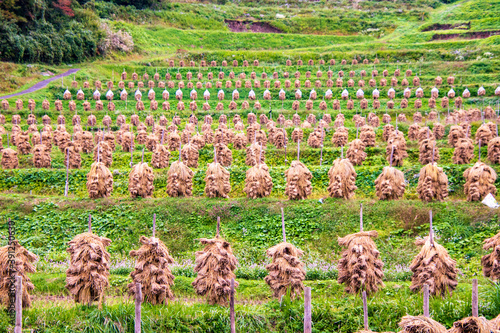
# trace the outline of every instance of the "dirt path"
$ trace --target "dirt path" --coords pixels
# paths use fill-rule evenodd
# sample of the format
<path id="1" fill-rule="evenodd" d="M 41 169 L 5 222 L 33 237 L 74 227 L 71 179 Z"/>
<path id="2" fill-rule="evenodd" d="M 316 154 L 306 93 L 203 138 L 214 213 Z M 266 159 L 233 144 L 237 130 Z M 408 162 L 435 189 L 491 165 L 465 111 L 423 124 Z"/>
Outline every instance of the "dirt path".
<path id="1" fill-rule="evenodd" d="M 81 69 L 78 68 L 74 68 L 76 69 L 70 69 L 64 73 L 55 76 L 37 83 L 31 87 L 27 89 L 20 92 L 4 96 L 1 96 L 0 99 L 4 99 L 13 97 L 29 93 L 31 93 L 44 88 L 51 82 L 60 78 L 68 76 L 75 73 Z"/>

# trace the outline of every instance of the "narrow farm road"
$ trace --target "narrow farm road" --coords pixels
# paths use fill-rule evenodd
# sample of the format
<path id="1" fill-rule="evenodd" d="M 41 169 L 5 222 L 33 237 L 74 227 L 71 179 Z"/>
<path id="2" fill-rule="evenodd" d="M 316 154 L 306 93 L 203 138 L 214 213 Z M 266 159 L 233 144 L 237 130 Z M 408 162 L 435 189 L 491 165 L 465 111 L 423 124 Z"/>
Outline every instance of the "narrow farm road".
<path id="1" fill-rule="evenodd" d="M 27 89 L 20 92 L 4 96 L 1 96 L 0 99 L 4 99 L 13 97 L 29 93 L 31 93 L 44 88 L 51 82 L 60 78 L 68 76 L 75 73 L 81 69 L 78 68 L 73 68 L 75 69 L 70 69 L 64 73 L 55 76 L 37 83 L 31 87 Z"/>

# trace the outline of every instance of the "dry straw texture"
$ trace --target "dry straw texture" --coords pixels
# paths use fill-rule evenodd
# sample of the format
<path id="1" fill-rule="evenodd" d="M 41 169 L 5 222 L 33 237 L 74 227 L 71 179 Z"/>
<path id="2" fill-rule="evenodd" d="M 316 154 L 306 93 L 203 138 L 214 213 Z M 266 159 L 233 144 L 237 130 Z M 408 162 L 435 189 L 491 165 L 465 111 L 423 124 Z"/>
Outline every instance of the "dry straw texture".
<path id="1" fill-rule="evenodd" d="M 267 250 L 267 256 L 272 258 L 272 262 L 266 266 L 269 274 L 265 277 L 265 281 L 273 291 L 273 296 L 279 299 L 287 293 L 287 290 L 290 290 L 290 295 L 292 299 L 300 296 L 304 287 L 303 283 L 306 274 L 303 263 L 301 262 L 300 258 L 303 254 L 302 250 L 298 249 L 293 245 L 287 242 L 283 242 L 272 247 Z"/>
<path id="2" fill-rule="evenodd" d="M 474 150 L 474 146 L 472 140 L 468 138 L 460 138 L 456 141 L 452 159 L 454 164 L 469 164 L 471 160 L 473 157 Z"/>
<path id="3" fill-rule="evenodd" d="M 2 159 L 1 163 L 3 169 L 13 169 L 17 168 L 19 164 L 18 155 L 17 151 L 14 150 L 10 148 L 6 148 L 2 150 Z"/>
<path id="4" fill-rule="evenodd" d="M 153 169 L 149 167 L 147 163 L 137 163 L 132 169 L 129 176 L 129 191 L 132 197 L 134 198 L 139 196 L 145 198 L 151 197 L 154 190 L 154 186 L 153 184 L 154 180 L 154 176 Z"/>
<path id="5" fill-rule="evenodd" d="M 155 149 L 152 155 L 151 164 L 153 168 L 158 169 L 163 169 L 168 167 L 169 165 L 170 152 L 169 151 L 164 145 L 160 144 L 158 144 Z"/>
<path id="6" fill-rule="evenodd" d="M 350 144 L 349 148 L 346 153 L 346 156 L 349 161 L 354 165 L 362 165 L 367 156 L 367 154 L 365 151 L 366 144 L 363 141 L 359 139 L 354 139 Z"/>
<path id="7" fill-rule="evenodd" d="M 98 198 L 110 197 L 113 187 L 113 175 L 105 165 L 101 162 L 95 162 L 91 165 L 91 169 L 87 175 L 87 181 L 86 185 L 89 197 L 93 199 Z"/>
<path id="8" fill-rule="evenodd" d="M 94 234 L 88 232 L 77 235 L 69 244 L 67 251 L 70 255 L 70 261 L 68 270 L 66 272 L 66 287 L 74 297 L 75 302 L 90 305 L 94 301 L 99 302 L 99 306 L 102 306 L 105 289 L 109 286 L 108 275 L 109 277 L 109 262 L 110 256 L 106 249 L 112 241 L 104 237 L 100 237 Z"/>
<path id="9" fill-rule="evenodd" d="M 489 166 L 482 162 L 476 162 L 473 166 L 465 171 L 463 175 L 467 182 L 464 185 L 464 192 L 466 195 L 468 201 L 481 201 L 486 195 L 490 193 L 495 196 L 497 190 L 495 186 L 495 182 L 497 178 L 496 172 Z"/>
<path id="10" fill-rule="evenodd" d="M 248 197 L 253 199 L 265 197 L 269 196 L 272 190 L 273 184 L 272 179 L 269 172 L 269 169 L 266 164 L 259 164 L 254 166 L 247 170 L 246 175 L 244 192 L 246 193 Z"/>
<path id="11" fill-rule="evenodd" d="M 442 168 L 437 166 L 437 163 L 429 163 L 420 170 L 420 174 L 418 182 L 417 191 L 421 200 L 429 202 L 436 200 L 437 201 L 442 201 L 448 197 L 448 178 L 444 172 Z"/>
<path id="12" fill-rule="evenodd" d="M 493 237 L 484 240 L 483 250 L 492 250 L 492 252 L 483 256 L 481 260 L 483 271 L 484 276 L 496 281 L 500 279 L 500 233 L 498 233 Z"/>
<path id="13" fill-rule="evenodd" d="M 345 288 L 346 292 L 354 294 L 364 290 L 369 294 L 377 292 L 379 289 L 384 287 L 383 278 L 384 278 L 383 267 L 384 265 L 380 258 L 380 253 L 377 249 L 376 245 L 372 239 L 378 237 L 377 231 L 367 231 L 348 235 L 338 239 L 339 245 L 346 248 L 342 253 L 342 257 L 339 261 L 337 267 L 339 272 L 338 283 L 345 284 Z"/>
<path id="14" fill-rule="evenodd" d="M 496 329 L 492 325 L 490 321 L 483 317 L 468 317 L 458 321 L 454 322 L 453 327 L 448 330 L 448 333 L 490 333 L 496 331 Z"/>
<path id="15" fill-rule="evenodd" d="M 208 164 L 206 173 L 205 182 L 205 194 L 210 198 L 220 197 L 225 198 L 229 198 L 228 194 L 231 190 L 230 179 L 230 173 L 219 163 L 214 162 Z"/>
<path id="16" fill-rule="evenodd" d="M 396 200 L 401 198 L 404 194 L 406 185 L 403 172 L 395 168 L 390 166 L 384 167 L 382 172 L 375 181 L 376 193 L 377 197 L 381 200 Z"/>
<path id="17" fill-rule="evenodd" d="M 113 159 L 113 153 L 112 149 L 107 141 L 101 141 L 94 149 L 94 151 L 93 158 L 96 163 L 99 156 L 99 161 L 103 163 L 106 167 L 110 167 L 112 165 Z"/>
<path id="18" fill-rule="evenodd" d="M 213 305 L 218 304 L 223 306 L 227 306 L 227 300 L 230 293 L 230 281 L 236 277 L 234 271 L 238 263 L 236 258 L 233 254 L 230 244 L 226 241 L 218 236 L 210 240 L 205 238 L 200 239 L 201 244 L 205 245 L 204 249 L 195 253 L 195 266 L 194 270 L 198 274 L 196 279 L 191 283 L 198 295 L 207 296 L 209 304 Z M 235 288 L 239 283 L 235 281 Z"/>
<path id="19" fill-rule="evenodd" d="M 142 301 L 154 304 L 166 304 L 168 299 L 173 299 L 174 297 L 171 287 L 174 285 L 174 278 L 168 265 L 174 263 L 174 259 L 170 255 L 168 249 L 162 241 L 154 237 L 149 238 L 141 235 L 140 240 L 142 244 L 138 250 L 130 251 L 130 256 L 136 259 L 135 269 L 130 274 L 133 282 L 128 285 L 130 295 L 135 295 L 136 289 L 136 283 L 141 283 L 142 289 Z"/>
<path id="20" fill-rule="evenodd" d="M 33 151 L 33 163 L 36 168 L 50 168 L 51 164 L 51 160 L 50 149 L 44 144 L 38 144 L 34 146 Z"/>
<path id="21" fill-rule="evenodd" d="M 189 168 L 181 161 L 174 161 L 168 171 L 167 188 L 167 194 L 171 197 L 177 197 L 182 196 L 189 197 L 192 195 L 192 191 L 193 185 L 192 180 L 195 173 Z"/>
<path id="22" fill-rule="evenodd" d="M 34 263 L 38 261 L 38 257 L 20 245 L 18 241 L 14 240 L 12 244 L 15 250 L 15 258 L 14 271 L 16 276 L 22 277 L 22 304 L 23 308 L 29 308 L 31 305 L 31 299 L 30 292 L 34 290 L 34 286 L 27 274 L 30 273 L 34 273 L 36 270 Z M 10 276 L 12 272 L 9 263 L 9 246 L 0 247 L 0 303 L 8 307 L 10 303 L 9 291 L 11 284 Z"/>
<path id="23" fill-rule="evenodd" d="M 417 240 L 415 244 L 422 247 L 420 253 L 415 257 L 410 266 L 410 270 L 413 272 L 412 281 L 410 288 L 414 292 L 422 289 L 424 284 L 429 285 L 429 290 L 430 294 L 444 297 L 447 293 L 451 294 L 458 284 L 457 279 L 458 270 L 456 267 L 456 262 L 449 255 L 445 248 L 435 241 L 432 244 L 428 236 L 424 239 Z"/>
<path id="24" fill-rule="evenodd" d="M 327 189 L 331 197 L 349 199 L 354 195 L 354 192 L 357 188 L 355 184 L 357 174 L 356 173 L 353 166 L 349 160 L 350 159 L 336 159 L 333 164 L 328 173 L 329 179 L 329 185 Z"/>
<path id="25" fill-rule="evenodd" d="M 399 324 L 399 326 L 401 329 L 400 333 L 447 333 L 446 329 L 443 325 L 436 321 L 428 317 L 422 316 L 409 316 L 407 315 L 402 318 Z"/>
<path id="26" fill-rule="evenodd" d="M 312 174 L 306 166 L 301 162 L 297 160 L 293 160 L 291 164 L 290 168 L 285 171 L 286 183 L 285 193 L 289 199 L 294 200 L 298 200 L 305 199 L 311 194 L 312 190 L 311 180 L 312 178 Z"/>
<path id="27" fill-rule="evenodd" d="M 500 137 L 494 137 L 488 144 L 488 160 L 492 163 L 496 164 L 500 164 Z"/>

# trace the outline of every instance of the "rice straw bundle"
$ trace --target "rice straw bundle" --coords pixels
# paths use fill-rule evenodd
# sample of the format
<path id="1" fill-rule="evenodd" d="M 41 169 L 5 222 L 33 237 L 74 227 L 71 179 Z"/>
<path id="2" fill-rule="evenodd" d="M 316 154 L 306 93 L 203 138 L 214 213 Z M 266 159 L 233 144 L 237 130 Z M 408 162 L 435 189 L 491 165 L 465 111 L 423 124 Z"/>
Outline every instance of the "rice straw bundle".
<path id="1" fill-rule="evenodd" d="M 389 134 L 388 143 L 386 149 L 386 158 L 387 162 L 391 163 L 391 154 L 392 156 L 392 161 L 395 166 L 402 166 L 403 164 L 404 158 L 408 157 L 406 141 L 402 132 L 400 131 L 393 131 Z"/>
<path id="2" fill-rule="evenodd" d="M 151 304 L 166 304 L 168 299 L 173 299 L 174 295 L 170 287 L 174 285 L 174 278 L 168 265 L 174 263 L 174 259 L 170 255 L 168 249 L 162 241 L 154 236 L 150 238 L 141 235 L 140 240 L 142 245 L 139 249 L 130 251 L 130 256 L 137 259 L 134 270 L 130 275 L 133 281 L 128 286 L 130 295 L 135 295 L 136 291 L 136 284 L 141 282 L 142 290 L 142 302 L 146 301 Z"/>
<path id="3" fill-rule="evenodd" d="M 500 164 L 500 137 L 496 137 L 492 139 L 491 139 L 489 143 L 488 144 L 488 159 L 491 163 L 496 164 Z"/>
<path id="4" fill-rule="evenodd" d="M 247 143 L 247 136 L 243 133 L 237 133 L 235 136 L 235 138 L 233 144 L 233 148 L 239 150 L 243 149 L 246 147 Z"/>
<path id="5" fill-rule="evenodd" d="M 425 139 L 420 142 L 419 147 L 419 162 L 423 165 L 437 161 L 440 159 L 439 151 L 437 147 L 436 146 L 436 142 L 432 139 Z"/>
<path id="6" fill-rule="evenodd" d="M 466 180 L 466 183 L 464 185 L 464 192 L 467 197 L 467 201 L 481 201 L 486 195 L 490 194 L 495 195 L 497 191 L 495 186 L 495 182 L 497 178 L 496 172 L 489 166 L 482 162 L 478 161 L 470 168 L 469 168 L 464 172 L 463 176 Z"/>
<path id="7" fill-rule="evenodd" d="M 98 158 L 100 163 L 101 162 L 108 168 L 112 165 L 113 159 L 112 150 L 108 142 L 104 141 L 102 141 L 94 148 L 93 153 L 93 158 L 94 162 L 98 162 Z"/>
<path id="8" fill-rule="evenodd" d="M 181 196 L 190 197 L 192 194 L 192 190 L 193 186 L 192 179 L 195 173 L 189 168 L 181 161 L 174 161 L 167 173 L 168 177 L 167 182 L 167 194 L 171 197 L 177 197 Z"/>
<path id="9" fill-rule="evenodd" d="M 479 145 L 479 140 L 481 140 L 481 144 L 482 146 L 486 146 L 491 139 L 493 138 L 493 134 L 488 124 L 482 124 L 478 129 L 476 132 L 475 137 L 475 143 Z"/>
<path id="10" fill-rule="evenodd" d="M 497 330 L 490 321 L 483 317 L 468 317 L 458 321 L 454 322 L 453 327 L 448 330 L 448 333 L 489 333 L 493 332 Z"/>
<path id="11" fill-rule="evenodd" d="M 435 123 L 433 127 L 433 131 L 434 137 L 438 140 L 442 139 L 444 137 L 445 133 L 445 127 L 440 123 Z"/>
<path id="12" fill-rule="evenodd" d="M 384 167 L 382 172 L 375 181 L 376 193 L 377 197 L 381 200 L 396 200 L 401 198 L 404 194 L 405 188 L 406 186 L 403 172 L 391 166 Z"/>
<path id="13" fill-rule="evenodd" d="M 469 164 L 471 160 L 473 157 L 474 146 L 472 140 L 468 138 L 459 138 L 455 144 L 455 148 L 453 154 L 453 163 L 456 164 Z"/>
<path id="14" fill-rule="evenodd" d="M 216 150 L 217 157 L 217 161 L 223 166 L 225 167 L 229 167 L 232 163 L 233 159 L 232 155 L 232 151 L 224 144 L 215 144 L 214 147 Z"/>
<path id="15" fill-rule="evenodd" d="M 346 156 L 349 161 L 354 165 L 362 165 L 363 161 L 366 159 L 367 155 L 365 151 L 365 144 L 362 140 L 358 139 L 354 139 L 350 144 L 349 148 L 346 153 Z"/>
<path id="16" fill-rule="evenodd" d="M 92 152 L 94 148 L 93 137 L 92 133 L 87 131 L 84 131 L 78 141 L 78 144 L 81 146 L 82 152 L 88 154 Z"/>
<path id="17" fill-rule="evenodd" d="M 154 178 L 154 174 L 152 168 L 147 165 L 147 163 L 142 162 L 133 166 L 133 167 L 129 175 L 129 190 L 131 197 L 135 198 L 138 197 L 147 198 L 151 197 L 154 190 L 154 184 L 153 186 Z"/>
<path id="18" fill-rule="evenodd" d="M 354 192 L 357 188 L 355 184 L 356 179 L 357 175 L 351 162 L 347 159 L 336 159 L 333 164 L 328 173 L 329 179 L 329 185 L 327 189 L 331 197 L 349 199 L 354 195 Z"/>
<path id="19" fill-rule="evenodd" d="M 303 134 L 304 134 L 302 129 L 297 127 L 297 128 L 294 129 L 292 133 L 292 141 L 296 143 L 300 141 L 303 141 Z"/>
<path id="20" fill-rule="evenodd" d="M 230 281 L 236 277 L 234 271 L 238 263 L 236 258 L 233 254 L 230 244 L 217 234 L 215 238 L 209 239 L 204 238 L 200 239 L 200 243 L 205 245 L 204 249 L 195 253 L 196 258 L 195 263 L 196 264 L 194 269 L 198 274 L 196 278 L 192 283 L 195 290 L 198 295 L 207 296 L 209 304 L 213 305 L 217 304 L 223 306 L 227 305 L 227 300 L 230 293 Z M 239 285 L 235 280 L 235 288 Z"/>
<path id="21" fill-rule="evenodd" d="M 51 164 L 51 158 L 50 151 L 45 144 L 38 144 L 34 146 L 33 151 L 33 165 L 37 168 L 50 168 Z"/>
<path id="22" fill-rule="evenodd" d="M 18 240 L 13 240 L 11 246 L 14 250 L 14 272 L 12 272 L 9 262 L 9 244 L 0 248 L 0 303 L 9 308 L 10 303 L 9 290 L 11 286 L 11 274 L 13 273 L 22 278 L 22 309 L 31 307 L 31 299 L 30 292 L 34 290 L 35 287 L 29 278 L 28 273 L 36 273 L 36 268 L 34 264 L 38 259 L 38 257 L 19 244 Z"/>
<path id="23" fill-rule="evenodd" d="M 322 128 L 318 127 L 316 127 L 314 131 L 309 135 L 307 143 L 308 145 L 309 146 L 313 148 L 319 148 L 321 147 L 324 136 L 324 131 Z"/>
<path id="24" fill-rule="evenodd" d="M 265 163 L 260 163 L 247 170 L 246 175 L 244 192 L 246 193 L 248 198 L 252 198 L 252 199 L 265 197 L 269 196 L 272 190 L 273 184 L 272 179 L 269 173 L 269 169 Z"/>
<path id="25" fill-rule="evenodd" d="M 382 270 L 384 265 L 380 258 L 380 253 L 377 249 L 376 245 L 372 239 L 378 237 L 377 231 L 364 231 L 348 235 L 342 238 L 338 238 L 339 245 L 346 248 L 342 253 L 342 257 L 339 261 L 337 266 L 339 274 L 338 279 L 338 284 L 345 284 L 345 292 L 355 294 L 363 290 L 369 294 L 377 292 L 381 288 L 385 287 L 383 282 L 384 274 Z"/>
<path id="26" fill-rule="evenodd" d="M 456 147 L 457 142 L 462 138 L 465 138 L 465 132 L 464 130 L 461 126 L 457 125 L 453 125 L 455 126 L 451 126 L 448 136 L 448 144 L 453 147 Z"/>
<path id="27" fill-rule="evenodd" d="M 67 251 L 70 255 L 70 260 L 69 267 L 66 272 L 66 288 L 74 297 L 75 302 L 87 305 L 91 305 L 94 301 L 99 302 L 99 307 L 102 306 L 105 290 L 109 285 L 108 276 L 109 278 L 109 264 L 110 256 L 106 249 L 111 242 L 110 238 L 100 237 L 90 232 L 77 235 L 74 239 L 69 242 L 69 247 Z"/>
<path id="28" fill-rule="evenodd" d="M 228 172 L 220 163 L 217 162 L 218 155 L 214 162 L 207 165 L 207 168 L 205 180 L 206 184 L 205 187 L 205 194 L 210 198 L 222 197 L 223 198 L 229 198 L 228 194 L 231 191 L 230 178 L 229 170 Z"/>
<path id="29" fill-rule="evenodd" d="M 494 281 L 500 280 L 500 233 L 497 233 L 496 235 L 488 239 L 484 240 L 483 250 L 488 250 L 492 249 L 492 252 L 483 256 L 481 262 L 483 269 L 483 273 L 485 277 L 489 278 Z M 500 323 L 496 324 L 497 330 L 500 326 Z M 500 316 L 496 318 L 500 321 Z"/>
<path id="30" fill-rule="evenodd" d="M 191 143 L 186 144 L 181 150 L 182 160 L 185 161 L 187 166 L 191 168 L 198 168 L 198 164 L 199 154 L 197 147 Z"/>
<path id="31" fill-rule="evenodd" d="M 443 325 L 436 321 L 428 317 L 424 316 L 407 316 L 409 315 L 403 317 L 399 324 L 399 326 L 401 329 L 400 333 L 447 333 L 446 329 Z"/>
<path id="32" fill-rule="evenodd" d="M 300 200 L 305 199 L 311 194 L 312 190 L 311 180 L 312 178 L 312 174 L 304 164 L 298 160 L 294 160 L 291 164 L 289 169 L 285 170 L 286 184 L 285 193 L 290 200 Z"/>
<path id="33" fill-rule="evenodd" d="M 10 148 L 6 148 L 2 150 L 2 159 L 1 164 L 3 169 L 14 169 L 18 167 L 19 166 L 18 153 L 14 150 Z"/>
<path id="34" fill-rule="evenodd" d="M 360 140 L 364 143 L 365 147 L 373 147 L 375 146 L 375 142 L 376 136 L 375 132 L 371 126 L 366 125 L 362 127 L 361 126 L 360 135 Z"/>
<path id="35" fill-rule="evenodd" d="M 419 127 L 418 123 L 413 123 L 408 129 L 408 139 L 413 141 L 418 139 L 418 135 L 420 130 L 420 125 Z"/>
<path id="36" fill-rule="evenodd" d="M 429 294 L 445 296 L 447 292 L 451 295 L 457 284 L 457 276 L 458 270 L 456 267 L 456 262 L 449 255 L 445 248 L 427 236 L 425 239 L 419 239 L 414 243 L 418 246 L 422 246 L 420 253 L 414 258 L 409 268 L 413 272 L 412 281 L 410 288 L 414 292 L 422 289 L 424 284 L 429 285 Z"/>
<path id="37" fill-rule="evenodd" d="M 394 131 L 395 130 L 393 125 L 389 124 L 386 124 L 383 128 L 383 134 L 382 136 L 384 141 L 386 141 L 389 139 L 390 133 L 391 135 Z"/>
<path id="38" fill-rule="evenodd" d="M 268 249 L 266 253 L 268 257 L 272 258 L 272 262 L 265 267 L 269 274 L 265 277 L 265 281 L 273 291 L 273 297 L 280 299 L 289 291 L 292 300 L 300 296 L 304 288 L 303 281 L 305 280 L 306 272 L 300 258 L 303 254 L 302 250 L 298 249 L 293 245 L 287 242 L 282 242 Z"/>
<path id="39" fill-rule="evenodd" d="M 343 127 L 338 127 L 333 135 L 331 140 L 333 145 L 337 147 L 345 146 L 347 144 L 348 140 L 348 130 L 346 127 L 342 126 Z"/>
<path id="40" fill-rule="evenodd" d="M 448 197 L 448 179 L 442 168 L 437 166 L 437 163 L 429 163 L 420 170 L 420 174 L 418 182 L 417 191 L 421 200 L 429 202 L 436 200 L 437 201 L 442 201 Z"/>
<path id="41" fill-rule="evenodd" d="M 68 164 L 69 169 L 80 169 L 81 165 L 81 162 L 80 147 L 77 143 L 70 141 L 65 146 L 64 151 L 65 155 L 64 160 L 64 165 Z"/>
<path id="42" fill-rule="evenodd" d="M 177 131 L 173 131 L 168 137 L 167 144 L 168 146 L 170 151 L 177 151 L 181 142 L 181 139 Z"/>
<path id="43" fill-rule="evenodd" d="M 19 154 L 24 155 L 30 154 L 32 149 L 32 148 L 29 141 L 29 133 L 27 132 L 19 131 L 17 135 L 17 137 L 16 142 Z"/>

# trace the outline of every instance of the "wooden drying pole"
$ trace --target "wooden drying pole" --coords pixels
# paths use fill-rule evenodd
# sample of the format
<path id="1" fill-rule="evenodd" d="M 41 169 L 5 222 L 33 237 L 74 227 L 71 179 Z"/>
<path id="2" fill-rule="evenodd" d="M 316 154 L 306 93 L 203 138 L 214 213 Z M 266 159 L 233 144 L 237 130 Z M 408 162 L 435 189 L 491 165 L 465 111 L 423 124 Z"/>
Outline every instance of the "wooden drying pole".
<path id="1" fill-rule="evenodd" d="M 66 176 L 65 187 L 64 196 L 66 197 L 68 196 L 69 188 L 69 149 L 67 146 L 66 151 L 67 155 L 66 164 Z"/>
<path id="2" fill-rule="evenodd" d="M 321 128 L 322 137 L 321 138 L 321 144 L 320 161 L 320 166 L 322 166 L 323 157 L 323 153 L 324 139 L 324 130 L 325 129 Z"/>
<path id="3" fill-rule="evenodd" d="M 424 316 L 426 317 L 430 317 L 429 312 L 429 286 L 428 284 L 424 284 L 423 287 L 423 308 Z"/>
<path id="4" fill-rule="evenodd" d="M 284 214 L 284 210 L 282 206 L 281 209 L 281 214 L 282 226 L 282 230 L 283 242 L 286 242 L 286 234 L 285 227 Z"/>
<path id="5" fill-rule="evenodd" d="M 472 282 L 472 316 L 475 317 L 479 317 L 478 312 L 478 279 L 473 279 Z"/>
<path id="6" fill-rule="evenodd" d="M 363 232 L 363 206 L 361 202 L 360 205 L 360 232 Z"/>
<path id="7" fill-rule="evenodd" d="M 15 324 L 14 333 L 22 333 L 22 297 L 23 293 L 22 288 L 22 277 L 20 276 L 16 276 L 16 288 L 15 309 Z"/>
<path id="8" fill-rule="evenodd" d="M 311 304 L 311 287 L 305 287 L 304 290 L 304 333 L 311 333 L 312 331 L 312 326 L 311 309 L 312 311 Z"/>
<path id="9" fill-rule="evenodd" d="M 430 222 L 429 225 L 430 229 L 429 230 L 429 238 L 430 244 L 433 248 L 434 247 L 433 230 L 433 219 L 432 210 L 430 210 L 429 213 Z"/>
<path id="10" fill-rule="evenodd" d="M 141 333 L 141 314 L 142 294 L 142 288 L 141 283 L 136 283 L 135 288 L 136 288 L 135 297 L 135 318 L 134 333 Z"/>
<path id="11" fill-rule="evenodd" d="M 367 296 L 366 291 L 364 291 L 362 292 L 363 310 L 363 316 L 364 330 L 367 331 L 369 330 L 368 321 L 368 317 L 367 300 Z"/>
<path id="12" fill-rule="evenodd" d="M 234 288 L 235 282 L 234 278 L 232 278 L 230 284 L 230 330 L 231 333 L 236 333 L 235 317 L 234 300 L 234 295 L 235 291 Z"/>

